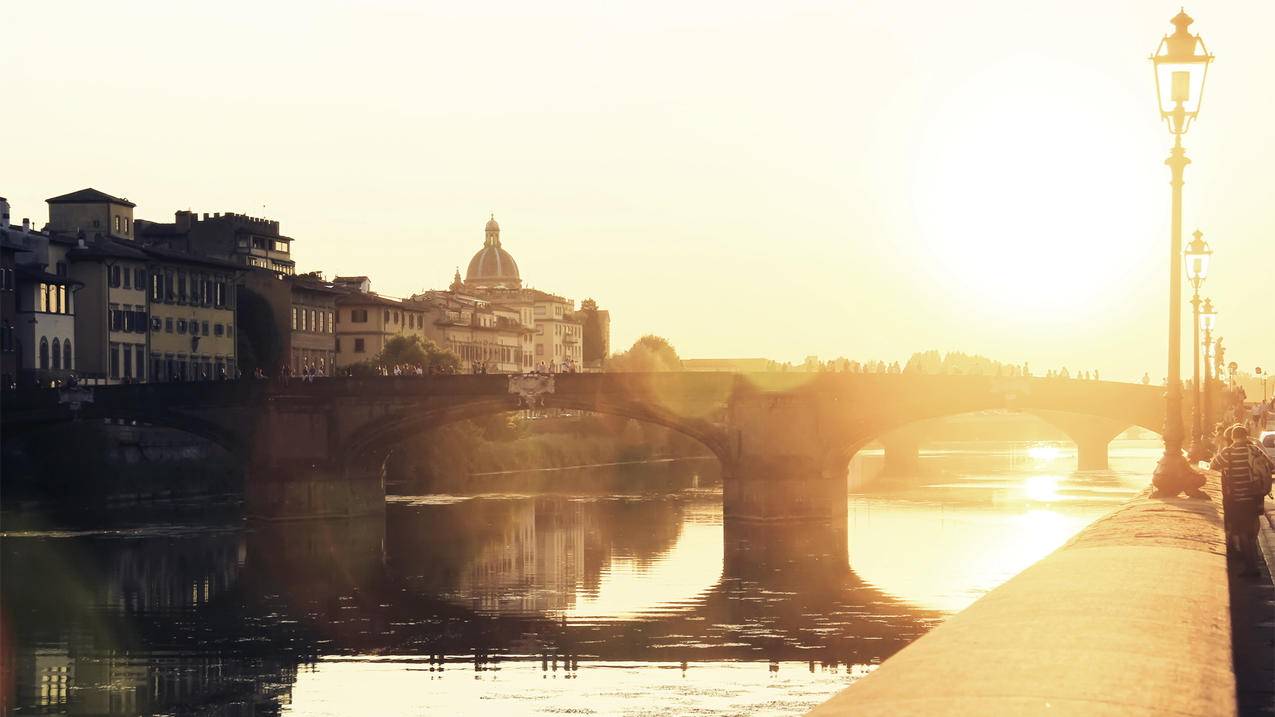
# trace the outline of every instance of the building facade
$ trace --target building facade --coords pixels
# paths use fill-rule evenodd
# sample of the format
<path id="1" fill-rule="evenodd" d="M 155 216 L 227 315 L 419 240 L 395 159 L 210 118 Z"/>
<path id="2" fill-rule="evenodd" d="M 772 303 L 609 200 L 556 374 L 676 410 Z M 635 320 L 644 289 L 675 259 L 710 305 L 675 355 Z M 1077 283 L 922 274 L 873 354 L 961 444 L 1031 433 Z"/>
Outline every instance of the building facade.
<path id="1" fill-rule="evenodd" d="M 522 324 L 519 310 L 495 304 L 481 298 L 467 295 L 454 289 L 450 291 L 428 291 L 413 297 L 413 301 L 426 308 L 426 336 L 441 348 L 448 350 L 460 358 L 460 371 L 474 373 L 514 373 L 524 371 L 525 354 L 530 344 L 531 331 Z"/>
<path id="2" fill-rule="evenodd" d="M 136 231 L 143 243 L 163 245 L 170 249 L 191 254 L 209 256 L 245 266 L 283 275 L 295 274 L 295 263 L 291 255 L 292 238 L 281 235 L 279 221 L 233 213 L 204 213 L 201 218 L 194 212 L 182 210 L 175 213 L 174 222 L 166 223 L 138 220 Z"/>
<path id="3" fill-rule="evenodd" d="M 51 386 L 67 381 L 76 367 L 75 291 L 79 285 L 69 277 L 67 256 L 69 243 L 33 229 L 29 220 L 24 219 L 21 226 L 6 226 L 2 240 L 8 258 L 3 273 L 4 299 L 9 303 L 8 318 L 0 319 L 0 343 L 7 342 L 10 367 L 4 373 L 15 386 Z"/>
<path id="4" fill-rule="evenodd" d="M 227 380 L 238 376 L 236 326 L 237 280 L 241 270 L 236 264 L 159 247 L 147 247 L 149 284 L 149 378 L 155 382 Z M 129 366 L 125 357 L 122 371 L 126 377 L 130 369 L 139 381 L 146 375 L 143 367 L 136 364 Z M 115 374 L 115 347 L 110 354 L 112 378 Z"/>
<path id="5" fill-rule="evenodd" d="M 405 301 L 381 296 L 371 291 L 369 278 L 363 276 L 353 277 L 336 277 L 332 284 L 343 292 L 335 299 L 336 331 L 336 364 L 338 368 L 345 368 L 377 358 L 391 338 L 401 335 L 426 338 L 426 305 L 415 301 Z"/>

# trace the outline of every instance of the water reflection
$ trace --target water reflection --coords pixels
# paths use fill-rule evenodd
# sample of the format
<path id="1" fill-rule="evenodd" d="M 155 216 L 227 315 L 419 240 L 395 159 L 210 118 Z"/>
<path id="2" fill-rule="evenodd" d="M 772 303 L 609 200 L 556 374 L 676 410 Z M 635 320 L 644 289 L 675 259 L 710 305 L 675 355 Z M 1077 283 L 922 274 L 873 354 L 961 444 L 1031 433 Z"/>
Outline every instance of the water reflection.
<path id="1" fill-rule="evenodd" d="M 672 481 L 666 467 L 599 478 L 594 489 L 579 475 L 558 495 L 499 494 L 395 497 L 382 519 L 257 526 L 151 526 L 128 530 L 19 531 L 1 536 L 5 705 L 19 712 L 148 714 L 158 712 L 225 714 L 469 713 L 479 706 L 503 711 L 792 714 L 822 700 L 965 604 L 1053 548 L 1138 486 L 1131 466 L 1148 458 L 1127 446 L 1114 452 L 1111 473 L 1077 475 L 1067 470 L 1068 451 L 956 450 L 924 455 L 925 476 L 892 493 L 853 496 L 847 524 L 760 525 L 722 521 L 720 486 L 698 466 Z M 871 471 L 881 456 L 867 455 L 852 470 Z"/>
<path id="2" fill-rule="evenodd" d="M 922 473 L 890 493 L 853 495 L 849 509 L 850 564 L 857 575 L 893 596 L 922 607 L 955 613 L 1068 541 L 1079 530 L 1143 489 L 1160 449 L 1154 441 L 1119 441 L 1111 445 L 1111 471 L 1074 472 L 1075 449 L 1067 444 L 1025 444 L 940 446 L 922 454 Z M 865 482 L 884 462 L 879 450 L 860 455 L 852 465 L 852 481 Z"/>

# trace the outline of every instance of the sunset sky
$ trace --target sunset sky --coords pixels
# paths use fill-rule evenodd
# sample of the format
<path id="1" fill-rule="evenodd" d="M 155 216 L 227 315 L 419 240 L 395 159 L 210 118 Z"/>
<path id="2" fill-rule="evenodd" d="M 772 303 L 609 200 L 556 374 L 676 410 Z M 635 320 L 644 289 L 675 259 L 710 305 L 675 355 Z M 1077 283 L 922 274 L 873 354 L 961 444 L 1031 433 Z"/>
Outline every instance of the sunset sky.
<path id="1" fill-rule="evenodd" d="M 613 314 L 613 346 L 620 350 L 644 332 L 665 335 L 685 357 L 758 356 L 797 361 L 809 354 L 902 360 L 918 349 L 958 350 L 1031 365 L 1039 373 L 1062 366 L 1127 379 L 1165 374 L 1170 136 L 1157 116 L 1150 56 L 1179 6 L 1165 2 L 721 2 L 333 2 L 12 2 L 0 54 L 8 97 L 0 191 L 12 204 L 13 219 L 47 220 L 46 198 L 89 186 L 136 201 L 137 217 L 171 222 L 173 210 L 233 211 L 279 219 L 301 270 L 370 275 L 375 290 L 395 297 L 444 286 L 482 244 L 482 226 L 493 211 L 527 284 L 578 299 L 592 296 Z M 1254 0 L 1186 6 L 1215 55 L 1200 120 L 1186 137 L 1185 235 L 1200 227 L 1217 252 L 1205 292 L 1217 303 L 1229 360 L 1275 368 L 1275 52 L 1275 3 Z"/>

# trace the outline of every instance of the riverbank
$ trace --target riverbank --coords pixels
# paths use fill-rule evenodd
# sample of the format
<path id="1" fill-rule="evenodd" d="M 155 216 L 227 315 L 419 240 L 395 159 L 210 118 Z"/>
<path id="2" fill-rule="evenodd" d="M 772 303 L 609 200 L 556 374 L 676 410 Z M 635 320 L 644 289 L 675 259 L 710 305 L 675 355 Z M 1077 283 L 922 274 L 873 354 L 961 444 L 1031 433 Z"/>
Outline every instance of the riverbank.
<path id="1" fill-rule="evenodd" d="M 1044 713 L 1078 715 L 1192 715 L 1225 717 L 1236 713 L 1236 680 L 1232 661 L 1231 610 L 1219 487 L 1214 475 L 1204 489 L 1211 499 L 1155 499 L 1144 493 L 1085 529 L 1065 545 L 884 662 L 875 672 L 814 709 L 810 715 L 971 715 Z"/>

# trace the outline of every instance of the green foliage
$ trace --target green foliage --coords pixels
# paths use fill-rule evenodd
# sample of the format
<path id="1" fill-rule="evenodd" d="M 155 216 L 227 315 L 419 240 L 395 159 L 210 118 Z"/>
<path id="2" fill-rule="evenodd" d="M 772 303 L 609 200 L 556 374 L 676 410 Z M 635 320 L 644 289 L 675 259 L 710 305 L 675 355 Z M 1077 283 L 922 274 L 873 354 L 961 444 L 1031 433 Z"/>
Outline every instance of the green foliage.
<path id="1" fill-rule="evenodd" d="M 582 337 L 582 359 L 587 364 L 605 359 L 605 347 L 603 342 L 601 321 L 598 315 L 598 310 L 596 302 L 592 298 L 582 301 L 580 312 L 583 316 Z"/>
<path id="2" fill-rule="evenodd" d="M 606 367 L 608 371 L 619 372 L 662 372 L 682 370 L 681 360 L 673 346 L 664 338 L 653 335 L 645 335 L 637 340 L 629 350 L 613 356 L 607 361 Z"/>
<path id="3" fill-rule="evenodd" d="M 368 369 L 374 373 L 377 366 L 391 368 L 396 365 L 404 364 L 412 366 L 421 366 L 426 372 L 443 373 L 451 373 L 456 371 L 460 364 L 460 358 L 453 353 L 440 347 L 430 339 L 413 335 L 409 336 L 395 336 L 387 341 L 380 355 L 370 362 Z"/>

